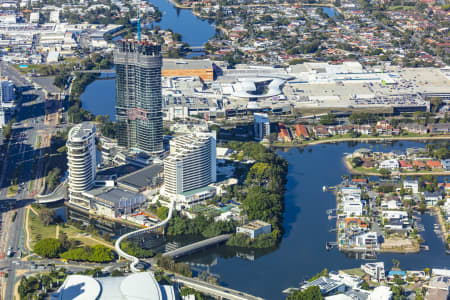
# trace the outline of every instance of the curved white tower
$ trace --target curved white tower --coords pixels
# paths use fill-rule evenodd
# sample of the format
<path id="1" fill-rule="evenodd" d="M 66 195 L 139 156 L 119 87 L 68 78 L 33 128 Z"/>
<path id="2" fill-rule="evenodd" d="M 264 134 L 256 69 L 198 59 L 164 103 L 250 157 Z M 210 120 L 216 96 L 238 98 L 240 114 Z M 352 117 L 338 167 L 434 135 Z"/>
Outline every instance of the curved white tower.
<path id="1" fill-rule="evenodd" d="M 216 141 L 215 132 L 210 133 L 204 132 L 197 132 L 177 137 L 170 141 L 170 155 L 164 159 L 164 176 L 165 192 L 169 194 L 179 194 L 199 188 L 204 187 L 216 181 Z"/>
<path id="2" fill-rule="evenodd" d="M 69 203 L 80 206 L 89 210 L 89 201 L 81 197 L 81 193 L 90 190 L 94 184 L 96 172 L 96 157 L 95 136 L 96 128 L 94 124 L 89 122 L 84 122 L 75 126 L 70 130 L 67 141 L 68 167 L 69 174 L 68 178 L 69 188 Z"/>

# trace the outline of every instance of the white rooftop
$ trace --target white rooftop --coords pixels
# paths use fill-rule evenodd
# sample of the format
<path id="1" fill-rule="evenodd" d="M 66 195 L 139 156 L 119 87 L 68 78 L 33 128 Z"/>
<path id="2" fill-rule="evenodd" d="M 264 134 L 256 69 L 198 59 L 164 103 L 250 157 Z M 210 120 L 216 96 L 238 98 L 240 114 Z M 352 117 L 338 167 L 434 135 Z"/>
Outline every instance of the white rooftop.
<path id="1" fill-rule="evenodd" d="M 175 294 L 171 286 L 160 286 L 151 272 L 142 272 L 123 277 L 111 277 L 93 278 L 89 276 L 81 275 L 71 275 L 67 277 L 64 283 L 60 288 L 57 293 L 53 294 L 51 300 L 90 300 L 94 299 L 101 300 L 175 300 Z"/>

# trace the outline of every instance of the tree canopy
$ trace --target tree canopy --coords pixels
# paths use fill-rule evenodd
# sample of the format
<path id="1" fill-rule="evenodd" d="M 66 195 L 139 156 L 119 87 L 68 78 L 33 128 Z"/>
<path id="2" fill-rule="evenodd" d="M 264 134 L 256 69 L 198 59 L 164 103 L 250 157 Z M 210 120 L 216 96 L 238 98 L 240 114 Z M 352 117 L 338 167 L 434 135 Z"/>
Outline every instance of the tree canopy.
<path id="1" fill-rule="evenodd" d="M 61 246 L 60 242 L 56 239 L 52 238 L 47 238 L 39 241 L 35 244 L 34 248 L 34 252 L 43 257 L 49 258 L 53 258 L 58 256 Z"/>

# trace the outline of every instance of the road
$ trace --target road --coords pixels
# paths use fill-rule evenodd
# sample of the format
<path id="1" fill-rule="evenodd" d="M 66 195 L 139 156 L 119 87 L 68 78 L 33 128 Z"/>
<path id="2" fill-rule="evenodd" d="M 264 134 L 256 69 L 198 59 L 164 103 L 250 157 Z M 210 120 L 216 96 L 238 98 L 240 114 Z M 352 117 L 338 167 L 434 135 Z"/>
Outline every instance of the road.
<path id="1" fill-rule="evenodd" d="M 8 273 L 8 277 L 6 281 L 6 291 L 0 291 L 5 295 L 5 299 L 12 299 L 15 280 L 15 271 L 21 267 L 14 259 L 4 257 L 10 246 L 16 254 L 23 251 L 24 234 L 23 229 L 25 211 L 24 206 L 32 201 L 34 196 L 41 191 L 44 185 L 44 154 L 50 148 L 51 135 L 55 133 L 58 120 L 58 112 L 62 109 L 58 101 L 46 101 L 46 95 L 45 91 L 34 89 L 32 84 L 22 75 L 8 64 L 0 62 L 2 76 L 6 76 L 15 83 L 16 89 L 22 93 L 18 105 L 18 110 L 15 116 L 17 123 L 13 126 L 12 135 L 8 145 L 0 176 L 0 207 L 9 207 L 1 204 L 5 202 L 12 202 L 16 208 L 12 210 L 5 208 L 2 212 L 3 225 L 1 229 L 0 250 L 0 264 L 4 265 Z M 18 190 L 16 195 L 8 195 L 8 188 L 15 180 Z M 3 288 L 5 278 L 1 277 L 0 287 Z M 14 223 L 11 217 L 17 212 Z"/>
<path id="2" fill-rule="evenodd" d="M 233 300 L 264 300 L 262 298 L 255 296 L 242 292 L 225 287 L 208 283 L 194 278 L 190 278 L 179 275 L 174 275 L 174 281 L 182 284 L 188 287 L 194 288 L 194 289 L 206 294 L 211 295 L 215 297 L 223 298 Z"/>

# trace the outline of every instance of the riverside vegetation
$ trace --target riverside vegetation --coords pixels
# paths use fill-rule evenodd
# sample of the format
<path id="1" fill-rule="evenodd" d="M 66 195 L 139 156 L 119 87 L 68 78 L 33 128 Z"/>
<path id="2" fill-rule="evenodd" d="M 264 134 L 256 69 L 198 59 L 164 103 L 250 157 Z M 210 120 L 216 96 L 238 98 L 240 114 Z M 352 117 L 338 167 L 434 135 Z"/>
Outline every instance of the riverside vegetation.
<path id="1" fill-rule="evenodd" d="M 280 240 L 283 232 L 282 223 L 282 217 L 284 206 L 283 202 L 285 189 L 287 169 L 287 162 L 272 150 L 254 142 L 230 142 L 226 145 L 235 151 L 234 159 L 238 161 L 250 161 L 254 163 L 240 163 L 236 170 L 235 174 L 239 179 L 239 184 L 229 189 L 223 197 L 227 199 L 237 199 L 241 204 L 243 212 L 249 220 L 262 220 L 271 224 L 273 233 L 263 234 L 252 240 L 244 234 L 234 234 L 227 243 L 228 246 L 251 248 L 269 248 L 275 246 Z M 167 234 L 172 236 L 187 235 L 201 235 L 207 238 L 222 234 L 235 232 L 236 228 L 239 224 L 235 221 L 221 221 L 215 222 L 210 218 L 199 216 L 192 220 L 180 215 L 175 214 L 168 224 Z"/>

